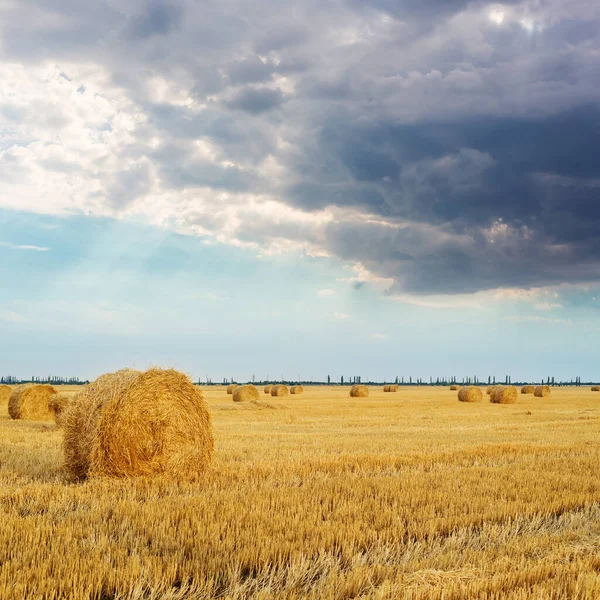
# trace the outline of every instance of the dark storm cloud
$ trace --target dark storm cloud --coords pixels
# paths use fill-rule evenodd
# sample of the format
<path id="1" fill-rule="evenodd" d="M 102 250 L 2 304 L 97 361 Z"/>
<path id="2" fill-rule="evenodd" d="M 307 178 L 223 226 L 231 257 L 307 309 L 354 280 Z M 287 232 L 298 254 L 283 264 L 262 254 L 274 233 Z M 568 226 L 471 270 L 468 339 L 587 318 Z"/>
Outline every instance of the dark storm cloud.
<path id="1" fill-rule="evenodd" d="M 313 212 L 334 206 L 337 219 L 311 241 L 345 260 L 362 262 L 372 273 L 395 280 L 394 289 L 419 293 L 475 291 L 503 286 L 533 286 L 568 282 L 600 280 L 600 151 L 600 6 L 581 0 L 487 2 L 483 0 L 347 0 L 340 2 L 310 0 L 284 4 L 272 0 L 203 2 L 85 2 L 41 0 L 0 9 L 0 61 L 78 60 L 100 64 L 145 116 L 126 152 L 139 166 L 118 174 L 108 187 L 113 204 L 125 204 L 148 188 L 150 169 L 168 190 L 207 188 L 220 192 L 264 194 L 302 211 Z M 149 77 L 162 77 L 175 92 L 184 89 L 201 108 L 153 98 Z M 257 223 L 243 235 L 260 244 L 270 228 Z M 3 102 L 2 113 L 23 120 L 23 107 Z M 279 177 L 266 176 L 261 170 L 267 161 L 277 162 Z M 214 158 L 198 156 L 197 140 L 209 143 Z"/>

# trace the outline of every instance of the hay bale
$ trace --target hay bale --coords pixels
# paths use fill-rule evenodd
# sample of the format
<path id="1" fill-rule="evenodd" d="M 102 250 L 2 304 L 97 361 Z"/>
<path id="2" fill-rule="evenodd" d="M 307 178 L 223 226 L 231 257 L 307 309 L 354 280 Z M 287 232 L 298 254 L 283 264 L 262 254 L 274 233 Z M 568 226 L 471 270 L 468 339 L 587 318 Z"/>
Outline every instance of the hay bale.
<path id="1" fill-rule="evenodd" d="M 461 386 L 457 384 L 454 384 L 450 386 L 450 390 L 452 391 L 456 391 L 461 389 Z"/>
<path id="2" fill-rule="evenodd" d="M 50 398 L 48 405 L 54 416 L 54 420 L 58 426 L 62 426 L 62 418 L 65 410 L 76 394 L 70 394 L 62 392 L 56 394 Z"/>
<path id="3" fill-rule="evenodd" d="M 592 386 L 591 389 L 591 391 L 596 392 L 600 392 L 600 386 Z"/>
<path id="4" fill-rule="evenodd" d="M 303 386 L 299 385 L 295 385 L 297 386 L 292 386 L 290 389 L 290 393 L 295 395 L 302 394 L 304 391 Z"/>
<path id="5" fill-rule="evenodd" d="M 66 468 L 73 477 L 79 479 L 88 476 L 124 477 L 162 475 L 172 478 L 195 478 L 210 466 L 214 447 L 210 415 L 200 389 L 192 384 L 188 377 L 174 370 L 154 369 L 142 372 L 127 369 L 101 376 L 75 397 L 63 414 L 64 441 L 63 446 Z"/>
<path id="6" fill-rule="evenodd" d="M 245 402 L 258 401 L 260 396 L 258 391 L 256 387 L 251 384 L 236 387 L 233 391 L 233 402 Z"/>
<path id="7" fill-rule="evenodd" d="M 289 394 L 288 388 L 284 385 L 280 384 L 276 384 L 272 386 L 271 391 L 271 395 L 274 396 L 288 396 Z"/>
<path id="8" fill-rule="evenodd" d="M 480 388 L 476 386 L 465 386 L 461 387 L 458 393 L 458 400 L 462 402 L 466 402 L 470 403 L 481 402 L 483 396 L 482 392 Z"/>
<path id="9" fill-rule="evenodd" d="M 521 390 L 521 394 L 533 394 L 535 390 L 535 387 L 531 385 L 525 385 L 527 386 L 523 386 Z"/>
<path id="10" fill-rule="evenodd" d="M 231 384 L 227 386 L 227 393 L 228 395 L 232 395 L 234 390 L 238 387 L 238 384 Z"/>
<path id="11" fill-rule="evenodd" d="M 516 387 L 512 386 L 496 386 L 493 393 L 490 397 L 490 401 L 494 403 L 505 404 L 512 404 L 517 402 L 517 391 Z"/>
<path id="12" fill-rule="evenodd" d="M 12 393 L 12 389 L 10 386 L 6 385 L 0 385 L 0 407 L 6 406 L 7 408 L 9 401 L 10 397 Z"/>
<path id="13" fill-rule="evenodd" d="M 356 384 L 358 385 L 353 385 L 350 391 L 350 396 L 353 397 L 368 397 L 369 393 L 368 386 Z"/>
<path id="14" fill-rule="evenodd" d="M 384 392 L 397 392 L 399 388 L 398 384 L 391 384 L 387 385 L 384 385 Z"/>
<path id="15" fill-rule="evenodd" d="M 486 394 L 492 396 L 493 396 L 495 390 L 497 386 L 488 386 L 486 390 Z"/>
<path id="16" fill-rule="evenodd" d="M 551 391 L 549 386 L 545 385 L 544 386 L 540 385 L 535 387 L 534 394 L 535 397 L 545 397 L 550 395 Z"/>
<path id="17" fill-rule="evenodd" d="M 12 419 L 41 420 L 50 420 L 54 415 L 49 407 L 49 401 L 53 395 L 57 393 L 53 386 L 45 384 L 35 385 L 28 384 L 17 386 L 12 392 L 8 404 L 9 413 Z"/>
<path id="18" fill-rule="evenodd" d="M 264 393 L 270 396 L 273 385 L 269 384 L 264 387 Z"/>

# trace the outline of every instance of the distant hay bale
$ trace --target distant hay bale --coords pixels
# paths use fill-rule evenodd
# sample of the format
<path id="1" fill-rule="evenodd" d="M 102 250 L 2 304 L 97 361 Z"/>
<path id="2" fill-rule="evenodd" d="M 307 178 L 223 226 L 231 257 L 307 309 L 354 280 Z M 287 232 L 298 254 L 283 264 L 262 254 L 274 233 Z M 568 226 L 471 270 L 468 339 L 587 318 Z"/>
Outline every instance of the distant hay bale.
<path id="1" fill-rule="evenodd" d="M 270 395 L 273 385 L 269 384 L 264 387 L 264 393 Z"/>
<path id="2" fill-rule="evenodd" d="M 470 403 L 481 402 L 483 397 L 482 391 L 479 387 L 475 386 L 465 386 L 461 387 L 458 393 L 458 400 L 462 402 L 466 402 Z"/>
<path id="3" fill-rule="evenodd" d="M 391 384 L 387 385 L 384 385 L 384 392 L 397 392 L 399 388 L 398 384 Z"/>
<path id="4" fill-rule="evenodd" d="M 245 402 L 258 401 L 260 396 L 258 391 L 256 387 L 251 384 L 236 387 L 233 391 L 233 402 Z"/>
<path id="5" fill-rule="evenodd" d="M 75 396 L 75 394 L 70 394 L 62 392 L 54 395 L 50 398 L 48 405 L 54 416 L 54 420 L 58 426 L 62 426 L 62 418 L 65 410 L 69 404 Z"/>
<path id="6" fill-rule="evenodd" d="M 57 393 L 53 386 L 45 384 L 34 385 L 30 384 L 15 387 L 10 397 L 8 408 L 11 419 L 39 420 L 50 420 L 54 415 L 49 407 L 49 401 L 53 395 Z"/>
<path id="7" fill-rule="evenodd" d="M 533 394 L 535 390 L 535 387 L 531 385 L 525 385 L 527 386 L 523 386 L 521 390 L 521 394 Z"/>
<path id="8" fill-rule="evenodd" d="M 274 396 L 288 396 L 289 392 L 287 386 L 280 384 L 276 384 L 271 387 L 271 395 Z"/>
<path id="9" fill-rule="evenodd" d="M 551 391 L 549 386 L 545 385 L 544 386 L 540 385 L 535 387 L 534 394 L 535 397 L 545 397 L 550 395 Z"/>
<path id="10" fill-rule="evenodd" d="M 461 389 L 461 386 L 457 384 L 454 384 L 450 386 L 450 390 L 452 391 L 456 391 Z"/>
<path id="11" fill-rule="evenodd" d="M 6 385 L 0 385 L 0 407 L 4 406 L 8 406 L 9 400 L 12 393 L 12 389 L 10 386 Z"/>
<path id="12" fill-rule="evenodd" d="M 591 391 L 596 392 L 600 392 L 600 386 L 592 386 L 591 389 Z"/>
<path id="13" fill-rule="evenodd" d="M 142 372 L 127 369 L 101 376 L 85 388 L 70 402 L 62 417 L 64 432 L 63 450 L 66 468 L 74 478 L 79 479 L 90 476 L 126 477 L 162 475 L 172 478 L 195 478 L 209 467 L 214 448 L 210 415 L 201 391 L 185 375 L 174 370 L 154 369 Z"/>
<path id="14" fill-rule="evenodd" d="M 490 401 L 494 403 L 503 404 L 511 404 L 517 402 L 517 391 L 516 387 L 512 386 L 496 386 L 493 393 L 490 397 Z"/>
<path id="15" fill-rule="evenodd" d="M 303 386 L 299 385 L 295 385 L 297 386 L 292 386 L 290 389 L 290 393 L 296 395 L 302 394 L 304 391 Z"/>
<path id="16" fill-rule="evenodd" d="M 495 390 L 497 386 L 488 386 L 486 390 L 486 394 L 492 396 L 493 396 Z"/>
<path id="17" fill-rule="evenodd" d="M 238 387 L 238 384 L 231 384 L 227 386 L 227 393 L 228 395 L 232 395 L 234 390 Z"/>
<path id="18" fill-rule="evenodd" d="M 350 396 L 353 397 L 368 397 L 369 393 L 368 387 L 364 385 L 360 385 L 356 384 L 358 385 L 353 385 L 350 391 Z"/>

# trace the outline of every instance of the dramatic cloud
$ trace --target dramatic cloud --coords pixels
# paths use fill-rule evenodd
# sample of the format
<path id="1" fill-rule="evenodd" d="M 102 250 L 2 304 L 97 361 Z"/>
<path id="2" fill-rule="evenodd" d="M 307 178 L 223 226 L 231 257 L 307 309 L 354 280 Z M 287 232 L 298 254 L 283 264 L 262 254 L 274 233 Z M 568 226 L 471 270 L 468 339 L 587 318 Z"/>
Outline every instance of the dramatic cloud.
<path id="1" fill-rule="evenodd" d="M 34 3 L 0 2 L 0 206 L 31 211 L 139 218 L 189 234 L 210 236 L 221 242 L 257 248 L 262 253 L 301 251 L 344 259 L 362 271 L 352 282 L 359 287 L 367 280 L 385 281 L 390 294 L 460 294 L 500 288 L 525 288 L 600 280 L 600 61 L 600 6 L 585 0 L 440 1 L 351 0 L 282 4 L 274 0 L 205 2 L 138 0 L 123 5 L 110 0 L 87 3 L 40 0 Z"/>

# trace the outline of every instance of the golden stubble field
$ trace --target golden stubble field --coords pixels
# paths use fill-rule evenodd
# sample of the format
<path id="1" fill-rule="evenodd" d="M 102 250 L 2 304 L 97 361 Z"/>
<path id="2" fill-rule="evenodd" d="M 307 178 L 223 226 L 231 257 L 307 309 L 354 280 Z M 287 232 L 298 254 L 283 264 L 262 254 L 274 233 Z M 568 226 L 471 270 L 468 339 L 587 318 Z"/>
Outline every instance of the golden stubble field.
<path id="1" fill-rule="evenodd" d="M 43 598 L 113 599 L 240 598 L 279 599 L 305 598 L 516 599 L 600 598 L 600 395 L 585 388 L 554 388 L 549 399 L 521 395 L 516 405 L 474 404 L 463 404 L 446 388 L 403 388 L 391 394 L 372 387 L 370 398 L 348 398 L 348 388 L 307 388 L 303 396 L 282 398 L 261 397 L 260 405 L 234 405 L 223 388 L 205 388 L 213 420 L 216 448 L 212 470 L 198 483 L 175 484 L 154 480 L 94 480 L 78 484 L 68 483 L 61 468 L 61 431 L 51 422 L 13 422 L 0 408 L 0 599 Z"/>

